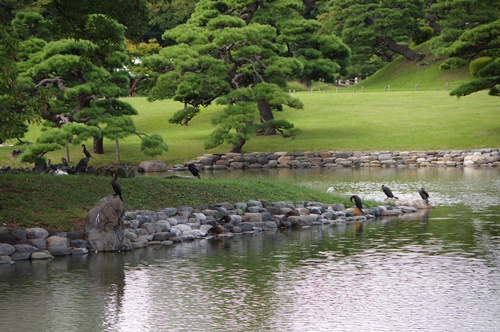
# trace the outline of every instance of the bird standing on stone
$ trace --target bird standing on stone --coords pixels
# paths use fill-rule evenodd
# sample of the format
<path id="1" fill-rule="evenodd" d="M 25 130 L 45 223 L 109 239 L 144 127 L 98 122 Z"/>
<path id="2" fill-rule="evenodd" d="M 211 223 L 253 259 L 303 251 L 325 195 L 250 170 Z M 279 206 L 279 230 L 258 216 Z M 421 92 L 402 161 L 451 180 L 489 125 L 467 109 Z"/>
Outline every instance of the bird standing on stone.
<path id="1" fill-rule="evenodd" d="M 420 188 L 419 193 L 422 199 L 426 201 L 428 204 L 429 195 L 425 189 L 424 188 Z"/>
<path id="2" fill-rule="evenodd" d="M 192 175 L 201 179 L 200 173 L 196 166 L 192 163 L 191 163 L 189 164 L 188 165 L 188 169 L 192 174 Z"/>
<path id="3" fill-rule="evenodd" d="M 362 215 L 363 213 L 362 209 L 363 207 L 362 202 L 359 196 L 355 195 L 354 195 L 350 197 L 350 201 L 355 203 L 356 208 L 358 208 Z"/>
<path id="4" fill-rule="evenodd" d="M 122 195 L 122 191 L 121 186 L 117 181 L 117 173 L 115 172 L 113 172 L 113 179 L 111 183 L 112 185 L 112 187 L 115 193 L 115 197 L 118 196 L 123 203 Z"/>
<path id="5" fill-rule="evenodd" d="M 386 194 L 387 198 L 391 198 L 398 199 L 398 197 L 395 197 L 392 192 L 390 188 L 384 185 L 382 185 L 382 189 L 385 194 Z"/>
<path id="6" fill-rule="evenodd" d="M 85 145 L 83 144 L 82 143 L 83 151 L 84 155 L 85 153 L 86 158 L 91 158 L 95 159 L 88 150 L 87 150 Z"/>
<path id="7" fill-rule="evenodd" d="M 211 220 L 206 223 L 212 226 L 209 230 L 210 233 L 214 234 L 215 238 L 218 238 L 220 234 L 224 232 L 224 228 L 216 221 L 215 220 Z"/>

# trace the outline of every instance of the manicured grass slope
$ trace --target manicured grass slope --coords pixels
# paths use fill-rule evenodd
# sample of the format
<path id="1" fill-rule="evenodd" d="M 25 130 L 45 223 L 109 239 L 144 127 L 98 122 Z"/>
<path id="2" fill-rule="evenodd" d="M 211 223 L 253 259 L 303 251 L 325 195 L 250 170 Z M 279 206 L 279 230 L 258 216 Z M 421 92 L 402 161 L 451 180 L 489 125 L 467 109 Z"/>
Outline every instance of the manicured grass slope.
<path id="1" fill-rule="evenodd" d="M 110 183 L 110 177 L 88 175 L 84 176 L 59 176 L 24 174 L 0 174 L 0 219 L 3 225 L 27 227 L 39 226 L 62 230 L 82 230 L 88 211 L 102 198 L 113 193 Z M 257 180 L 241 180 L 237 181 L 214 179 L 210 180 L 164 179 L 141 177 L 129 179 L 119 179 L 123 192 L 126 210 L 156 210 L 167 207 L 190 206 L 197 206 L 225 202 L 237 203 L 235 202 L 261 199 L 269 201 L 320 201 L 324 203 L 341 203 L 352 206 L 347 197 L 339 197 L 285 181 L 273 183 Z M 375 203 L 367 201 L 368 206 Z"/>
<path id="2" fill-rule="evenodd" d="M 392 150 L 465 149 L 496 147 L 500 144 L 500 115 L 497 98 L 488 96 L 486 92 L 482 92 L 458 99 L 450 96 L 444 91 L 425 91 L 337 93 L 333 90 L 325 92 L 309 92 L 295 93 L 296 97 L 301 99 L 305 106 L 302 110 L 286 109 L 275 117 L 287 119 L 303 131 L 296 139 L 284 139 L 280 136 L 272 137 L 252 137 L 243 148 L 245 152 L 261 151 L 265 152 L 286 151 L 350 150 L 359 151 Z M 170 164 L 183 163 L 206 153 L 226 153 L 230 146 L 224 145 L 212 150 L 203 150 L 203 144 L 208 138 L 213 128 L 210 122 L 211 117 L 221 112 L 221 106 L 212 106 L 202 110 L 199 115 L 190 122 L 189 127 L 170 124 L 167 119 L 182 106 L 178 103 L 169 101 L 148 102 L 145 98 L 129 98 L 128 101 L 138 109 L 139 113 L 135 120 L 138 131 L 151 134 L 160 133 L 169 146 L 169 151 L 162 156 L 154 157 L 163 160 Z M 120 141 L 121 163 L 136 165 L 145 160 L 152 159 L 140 153 L 140 139 L 135 135 Z M 100 166 L 115 164 L 114 141 L 105 140 L 105 155 L 95 155 L 96 159 L 91 160 L 91 165 Z M 17 161 L 10 157 L 11 151 L 19 146 L 0 147 L 0 165 L 17 165 Z M 73 164 L 83 157 L 81 146 L 71 146 L 70 156 Z M 61 150 L 46 155 L 54 162 L 59 162 L 65 151 Z M 26 139 L 34 141 L 40 129 L 34 127 Z M 90 140 L 87 145 L 92 146 Z"/>

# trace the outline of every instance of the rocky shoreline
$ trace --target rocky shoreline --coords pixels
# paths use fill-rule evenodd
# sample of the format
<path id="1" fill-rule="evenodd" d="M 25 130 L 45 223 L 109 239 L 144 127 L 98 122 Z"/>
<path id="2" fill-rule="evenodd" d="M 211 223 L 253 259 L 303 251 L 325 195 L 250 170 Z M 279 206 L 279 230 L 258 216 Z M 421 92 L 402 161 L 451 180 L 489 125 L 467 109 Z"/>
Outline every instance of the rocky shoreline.
<path id="1" fill-rule="evenodd" d="M 361 228 L 364 221 L 380 218 L 401 218 L 407 215 L 413 215 L 427 211 L 409 206 L 382 205 L 376 208 L 364 209 L 362 216 L 358 209 L 338 204 L 325 204 L 318 202 L 268 202 L 257 200 L 252 200 L 247 202 L 215 204 L 211 206 L 189 207 L 191 206 L 168 207 L 158 211 L 126 211 L 123 217 L 124 235 L 131 245 L 130 249 L 137 249 L 152 246 L 166 246 L 185 241 L 193 241 L 198 239 L 249 234 L 266 231 L 275 231 L 279 229 L 321 226 L 335 226 L 343 224 L 359 224 Z M 84 233 L 70 232 L 58 232 L 36 227 L 27 229 L 0 227 L 0 264 L 10 264 L 22 260 L 43 260 L 52 259 L 57 256 L 82 255 L 94 252 Z M 214 222 L 222 227 L 220 232 L 213 233 Z"/>
<path id="2" fill-rule="evenodd" d="M 302 168 L 331 167 L 500 167 L 500 148 L 487 148 L 472 150 L 443 150 L 421 151 L 399 151 L 357 152 L 335 151 L 301 152 L 294 153 L 282 152 L 265 153 L 261 152 L 217 154 L 207 154 L 199 157 L 192 162 L 208 170 L 242 169 L 261 168 Z M 177 165 L 181 168 L 185 165 Z"/>

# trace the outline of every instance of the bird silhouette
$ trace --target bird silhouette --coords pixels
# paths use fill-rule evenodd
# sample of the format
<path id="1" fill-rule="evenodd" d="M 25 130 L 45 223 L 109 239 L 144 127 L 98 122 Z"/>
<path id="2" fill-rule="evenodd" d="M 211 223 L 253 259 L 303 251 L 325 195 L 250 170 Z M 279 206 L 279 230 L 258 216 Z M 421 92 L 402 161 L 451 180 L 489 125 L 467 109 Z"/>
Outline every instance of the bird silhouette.
<path id="1" fill-rule="evenodd" d="M 206 223 L 212 226 L 209 230 L 210 233 L 214 234 L 215 238 L 218 238 L 220 234 L 224 232 L 224 228 L 216 221 L 215 220 L 211 220 Z"/>
<path id="2" fill-rule="evenodd" d="M 398 199 L 398 197 L 395 197 L 392 192 L 390 188 L 384 185 L 382 185 L 382 189 L 384 193 L 385 193 L 388 198 L 393 198 Z"/>
<path id="3" fill-rule="evenodd" d="M 362 202 L 359 196 L 358 195 L 354 195 L 350 197 L 350 201 L 355 203 L 356 209 L 357 207 L 360 211 L 362 215 L 363 213 L 362 209 L 363 207 Z"/>
<path id="4" fill-rule="evenodd" d="M 192 175 L 201 179 L 200 173 L 196 166 L 192 163 L 191 163 L 189 164 L 188 165 L 188 169 L 192 174 Z"/>
<path id="5" fill-rule="evenodd" d="M 425 189 L 424 188 L 420 188 L 419 191 L 419 193 L 422 199 L 426 201 L 428 204 L 429 195 Z"/>
<path id="6" fill-rule="evenodd" d="M 113 179 L 111 183 L 113 189 L 115 193 L 114 197 L 119 196 L 120 199 L 123 203 L 122 195 L 122 191 L 121 186 L 117 181 L 117 173 L 115 172 L 113 172 Z"/>
<path id="7" fill-rule="evenodd" d="M 86 148 L 87 147 L 83 144 L 82 143 L 83 151 L 83 152 L 87 158 L 91 158 L 95 159 L 91 154 Z"/>

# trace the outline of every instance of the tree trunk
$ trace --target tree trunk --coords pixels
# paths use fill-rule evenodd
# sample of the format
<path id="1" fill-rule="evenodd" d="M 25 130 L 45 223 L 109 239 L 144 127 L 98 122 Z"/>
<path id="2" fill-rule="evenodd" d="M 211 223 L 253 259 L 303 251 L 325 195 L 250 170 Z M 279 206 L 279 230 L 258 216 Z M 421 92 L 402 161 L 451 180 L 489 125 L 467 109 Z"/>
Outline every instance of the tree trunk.
<path id="1" fill-rule="evenodd" d="M 119 140 L 117 139 L 115 140 L 115 144 L 116 160 L 119 164 L 120 162 L 120 157 L 119 144 Z"/>
<path id="2" fill-rule="evenodd" d="M 429 11 L 430 7 L 438 1 L 436 0 L 426 0 L 426 12 L 427 10 L 426 18 L 428 21 L 430 26 L 436 34 L 437 34 L 441 33 L 442 29 L 442 28 L 437 22 L 437 18 L 435 14 Z"/>
<path id="3" fill-rule="evenodd" d="M 410 61 L 417 62 L 423 60 L 425 57 L 425 55 L 416 51 L 412 50 L 412 49 L 405 45 L 401 45 L 395 42 L 392 38 L 385 36 L 376 37 L 393 52 L 401 55 Z"/>
<path id="4" fill-rule="evenodd" d="M 239 138 L 234 141 L 236 142 L 233 142 L 233 145 L 231 149 L 230 150 L 231 153 L 240 153 L 242 152 L 242 148 L 246 141 L 244 138 Z"/>
<path id="5" fill-rule="evenodd" d="M 271 109 L 271 106 L 267 100 L 261 99 L 258 102 L 258 106 L 260 117 L 261 123 L 264 123 L 275 119 Z M 276 135 L 276 129 L 273 127 L 268 127 L 270 128 L 265 128 L 265 130 L 260 134 L 267 136 Z"/>
<path id="6" fill-rule="evenodd" d="M 93 152 L 97 154 L 104 154 L 103 139 L 102 137 L 98 138 L 99 137 L 94 137 L 93 146 Z"/>

